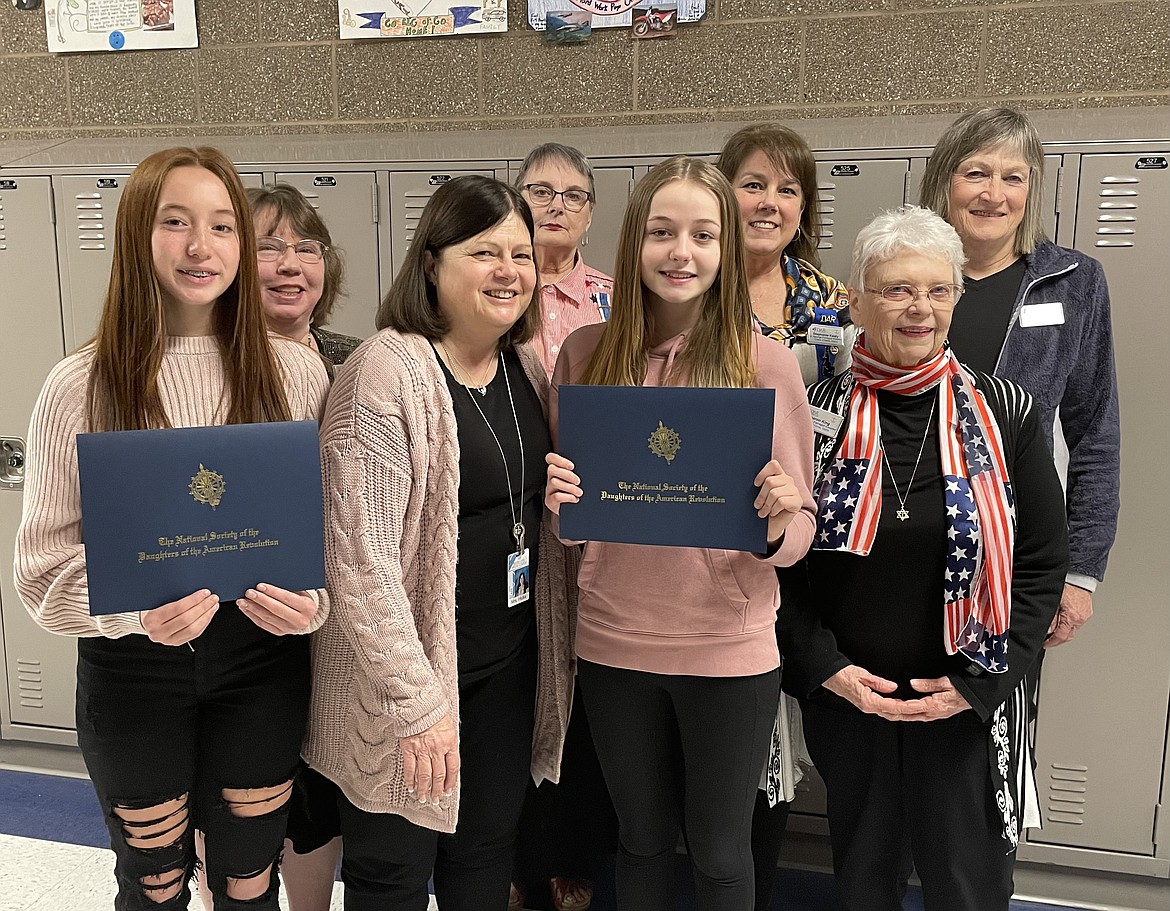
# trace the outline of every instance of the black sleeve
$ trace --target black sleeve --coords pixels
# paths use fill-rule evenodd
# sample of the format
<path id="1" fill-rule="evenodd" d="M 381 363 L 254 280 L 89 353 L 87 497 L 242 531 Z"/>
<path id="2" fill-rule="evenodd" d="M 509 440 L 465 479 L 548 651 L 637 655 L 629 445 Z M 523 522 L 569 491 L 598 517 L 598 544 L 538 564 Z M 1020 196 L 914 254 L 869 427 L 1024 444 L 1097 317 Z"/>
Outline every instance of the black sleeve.
<path id="1" fill-rule="evenodd" d="M 808 579 L 807 559 L 803 559 L 792 566 L 777 570 L 781 597 L 777 626 L 777 630 L 782 658 L 782 688 L 792 696 L 802 699 L 808 698 L 827 680 L 840 670 L 852 663 L 838 650 L 834 634 L 822 625 Z"/>
<path id="2" fill-rule="evenodd" d="M 1017 515 L 1008 642 L 1008 670 L 1001 674 L 960 672 L 948 676 L 982 720 L 988 720 L 1023 678 L 1041 650 L 1049 626 L 1058 609 L 1069 562 L 1068 540 L 1063 492 L 1034 407 L 1029 399 L 1024 417 L 1015 434 L 1014 452 L 1007 453 Z"/>

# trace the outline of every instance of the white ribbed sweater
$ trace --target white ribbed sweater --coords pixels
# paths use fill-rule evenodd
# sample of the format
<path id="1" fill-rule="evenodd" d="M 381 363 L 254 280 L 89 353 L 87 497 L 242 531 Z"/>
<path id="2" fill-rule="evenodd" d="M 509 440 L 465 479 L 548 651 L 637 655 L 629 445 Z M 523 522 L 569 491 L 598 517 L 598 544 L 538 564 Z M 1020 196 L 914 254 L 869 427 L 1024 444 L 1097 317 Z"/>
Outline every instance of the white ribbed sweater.
<path id="1" fill-rule="evenodd" d="M 81 637 L 105 636 L 111 638 L 144 633 L 139 612 L 90 617 L 89 610 L 75 435 L 87 431 L 86 394 L 94 350 L 88 346 L 62 360 L 52 370 L 37 401 L 30 423 L 22 521 L 18 529 L 15 558 L 15 583 L 20 598 L 36 622 L 50 632 Z M 164 409 L 174 428 L 222 424 L 228 406 L 222 362 L 215 337 L 169 337 L 157 382 Z M 287 399 L 293 420 L 320 419 L 328 389 L 328 375 L 320 358 L 303 346 L 271 334 L 269 338 L 284 376 Z M 328 598 L 323 590 L 315 594 L 320 608 L 309 631 L 321 625 L 328 612 Z"/>

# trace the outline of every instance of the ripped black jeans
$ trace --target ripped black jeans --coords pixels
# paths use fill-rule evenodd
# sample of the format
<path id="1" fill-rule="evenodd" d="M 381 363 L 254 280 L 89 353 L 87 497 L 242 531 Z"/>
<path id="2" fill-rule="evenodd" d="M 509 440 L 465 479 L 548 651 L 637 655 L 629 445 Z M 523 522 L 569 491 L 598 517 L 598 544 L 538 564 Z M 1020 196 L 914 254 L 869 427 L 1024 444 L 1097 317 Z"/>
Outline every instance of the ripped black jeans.
<path id="1" fill-rule="evenodd" d="M 192 646 L 162 646 L 139 634 L 118 639 L 88 638 L 78 641 L 76 713 L 79 744 L 109 827 L 118 884 L 117 911 L 165 911 L 188 908 L 195 859 L 193 837 L 196 827 L 205 833 L 208 882 L 218 911 L 278 908 L 278 864 L 288 816 L 289 783 L 296 771 L 307 718 L 310 690 L 309 636 L 277 637 L 259 629 L 228 601 Z"/>

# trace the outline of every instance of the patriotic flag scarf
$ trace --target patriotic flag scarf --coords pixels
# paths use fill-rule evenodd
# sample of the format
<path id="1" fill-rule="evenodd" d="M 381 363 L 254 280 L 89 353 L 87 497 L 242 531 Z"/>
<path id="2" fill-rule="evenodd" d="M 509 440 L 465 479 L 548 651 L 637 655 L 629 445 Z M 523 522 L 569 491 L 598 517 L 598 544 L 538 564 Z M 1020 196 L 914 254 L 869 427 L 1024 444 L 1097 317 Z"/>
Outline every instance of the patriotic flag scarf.
<path id="1" fill-rule="evenodd" d="M 931 360 L 914 368 L 896 368 L 878 361 L 865 349 L 863 334 L 854 347 L 852 370 L 854 383 L 849 402 L 848 424 L 835 460 L 829 463 L 817 493 L 817 529 L 813 549 L 844 551 L 864 556 L 871 551 L 881 513 L 882 460 L 877 389 L 913 396 L 937 389 L 937 414 L 947 518 L 947 554 L 944 590 L 944 643 L 948 654 L 960 653 L 990 673 L 1007 671 L 1007 650 L 1015 528 L 1014 499 L 1005 463 L 1000 432 L 985 401 L 945 344 Z"/>

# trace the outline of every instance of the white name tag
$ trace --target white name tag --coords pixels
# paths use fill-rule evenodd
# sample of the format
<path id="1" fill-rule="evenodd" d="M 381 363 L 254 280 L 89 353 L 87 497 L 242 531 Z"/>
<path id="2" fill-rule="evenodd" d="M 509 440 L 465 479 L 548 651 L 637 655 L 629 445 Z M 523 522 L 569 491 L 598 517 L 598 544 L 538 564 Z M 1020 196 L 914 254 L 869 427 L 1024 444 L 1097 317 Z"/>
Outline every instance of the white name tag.
<path id="1" fill-rule="evenodd" d="M 844 342 L 844 332 L 843 327 L 818 324 L 813 324 L 808 327 L 806 335 L 807 342 L 815 345 L 842 346 Z"/>
<path id="2" fill-rule="evenodd" d="M 836 437 L 843 422 L 843 416 L 834 413 L 814 406 L 810 408 L 811 412 L 814 431 L 818 434 L 832 438 Z"/>
<path id="3" fill-rule="evenodd" d="M 1018 318 L 1019 327 L 1026 328 L 1054 325 L 1062 325 L 1065 321 L 1062 301 L 1044 303 L 1028 304 L 1021 307 Z"/>

